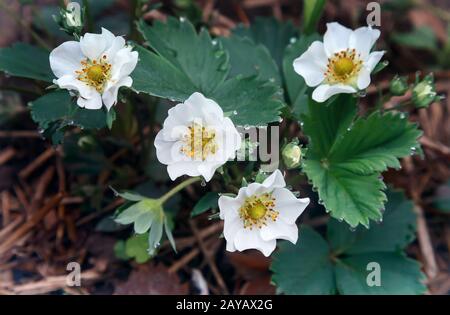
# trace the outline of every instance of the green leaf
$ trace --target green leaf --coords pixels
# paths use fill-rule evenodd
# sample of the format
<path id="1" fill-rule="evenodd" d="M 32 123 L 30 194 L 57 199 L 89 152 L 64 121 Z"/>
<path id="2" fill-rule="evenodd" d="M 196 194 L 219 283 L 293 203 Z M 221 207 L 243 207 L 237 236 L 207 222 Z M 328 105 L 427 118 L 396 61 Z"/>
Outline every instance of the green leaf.
<path id="1" fill-rule="evenodd" d="M 336 220 L 330 220 L 328 224 L 328 238 L 330 241 L 330 245 L 335 253 L 347 254 L 352 255 L 373 252 L 394 252 L 402 250 L 415 239 L 416 225 L 416 217 L 413 211 L 413 202 L 407 199 L 402 192 L 388 191 L 387 195 L 388 201 L 383 221 L 371 226 L 370 230 L 359 226 L 353 233 L 345 224 L 340 223 Z"/>
<path id="2" fill-rule="evenodd" d="M 114 252 L 116 257 L 122 260 L 128 260 L 129 258 L 127 254 L 126 253 L 126 245 L 125 241 L 121 240 L 120 240 L 116 242 L 114 246 Z"/>
<path id="3" fill-rule="evenodd" d="M 112 108 L 107 112 L 106 117 L 106 123 L 109 129 L 111 130 L 113 124 L 116 119 L 116 112 L 114 108 Z"/>
<path id="4" fill-rule="evenodd" d="M 219 43 L 214 45 L 206 29 L 203 29 L 198 35 L 191 23 L 185 20 L 178 20 L 174 18 L 168 18 L 167 22 L 163 23 L 158 21 L 151 27 L 143 21 L 138 22 L 138 27 L 141 33 L 158 55 L 162 57 L 186 76 L 189 83 L 204 94 L 209 96 L 226 78 L 229 71 L 228 55 L 224 51 Z M 158 80 L 158 77 L 147 77 L 146 80 Z"/>
<path id="5" fill-rule="evenodd" d="M 270 81 L 280 85 L 281 81 L 277 65 L 272 58 L 272 57 L 266 47 L 261 44 L 256 44 L 249 38 L 234 35 L 227 38 L 221 38 L 220 41 L 230 57 L 231 68 L 229 75 L 231 77 L 239 75 L 250 76 L 256 75 L 261 81 Z"/>
<path id="6" fill-rule="evenodd" d="M 293 37 L 294 39 L 297 33 L 295 26 L 290 21 L 286 22 L 281 22 L 274 18 L 256 17 L 249 27 L 242 25 L 240 25 L 233 30 L 233 33 L 242 37 L 249 37 L 254 43 L 261 44 L 267 47 L 273 58 L 277 64 L 279 69 L 282 69 L 282 62 L 285 48 Z"/>
<path id="7" fill-rule="evenodd" d="M 257 126 L 279 121 L 279 117 L 283 103 L 275 97 L 279 90 L 276 86 L 270 83 L 265 83 L 258 81 L 253 77 L 241 78 L 239 76 L 228 80 L 222 84 L 218 88 L 211 97 L 222 107 L 223 111 L 233 113 L 230 117 L 236 125 L 253 125 Z"/>
<path id="8" fill-rule="evenodd" d="M 419 27 L 408 33 L 392 33 L 391 40 L 400 45 L 402 45 L 417 49 L 423 49 L 433 51 L 437 51 L 438 48 L 436 36 L 431 28 L 426 26 Z"/>
<path id="9" fill-rule="evenodd" d="M 102 110 L 90 110 L 78 107 L 75 103 L 66 90 L 58 90 L 47 94 L 30 103 L 31 109 L 31 115 L 34 121 L 39 124 L 40 128 L 47 129 L 51 122 L 59 121 L 62 127 L 73 125 L 88 129 L 99 129 L 105 127 L 106 123 L 106 113 Z"/>
<path id="10" fill-rule="evenodd" d="M 209 192 L 203 196 L 196 204 L 193 209 L 191 213 L 191 217 L 193 217 L 203 213 L 210 209 L 213 209 L 218 207 L 218 201 L 219 197 L 218 193 L 214 192 Z"/>
<path id="11" fill-rule="evenodd" d="M 320 39 L 320 35 L 315 34 L 307 36 L 302 36 L 293 43 L 288 45 L 285 51 L 283 59 L 283 72 L 289 103 L 296 118 L 299 119 L 301 114 L 305 114 L 307 111 L 308 97 L 307 92 L 308 88 L 302 76 L 301 76 L 294 71 L 293 61 L 304 53 L 313 42 Z"/>
<path id="12" fill-rule="evenodd" d="M 133 79 L 133 89 L 138 92 L 143 92 L 155 96 L 170 99 L 176 101 L 184 101 L 193 93 L 197 91 L 196 87 L 183 72 L 172 64 L 166 59 L 151 52 L 144 48 L 139 46 L 135 46 L 135 50 L 139 52 L 139 61 L 135 69 L 131 75 Z"/>
<path id="13" fill-rule="evenodd" d="M 220 41 L 212 41 L 208 33 L 203 29 L 198 35 L 192 25 L 188 21 L 169 18 L 167 23 L 156 22 L 151 28 L 142 21 L 139 24 L 139 29 L 155 53 L 136 47 L 141 56 L 138 65 L 132 76 L 134 80 L 133 88 L 138 91 L 165 98 L 178 101 L 184 101 L 194 92 L 202 92 L 206 97 L 214 99 L 226 112 L 239 113 L 230 117 L 236 124 L 252 124 L 263 125 L 279 120 L 279 113 L 283 104 L 275 98 L 280 89 L 274 84 L 259 81 L 256 76 L 243 78 L 239 76 L 226 80 L 230 67 L 227 52 L 223 49 Z M 258 111 L 262 115 L 253 115 Z"/>
<path id="14" fill-rule="evenodd" d="M 399 253 L 375 253 L 360 254 L 339 260 L 335 268 L 337 288 L 340 294 L 363 295 L 369 294 L 398 295 L 416 295 L 425 293 L 426 287 L 422 282 L 426 279 L 420 270 L 420 265 L 417 261 L 410 259 Z M 379 263 L 380 268 L 381 286 L 368 286 L 367 281 L 370 271 L 367 270 L 367 265 L 371 262 Z"/>
<path id="15" fill-rule="evenodd" d="M 172 247 L 175 252 L 176 253 L 177 253 L 175 240 L 174 240 L 172 232 L 172 228 L 170 225 L 170 223 L 167 216 L 165 216 L 164 221 L 164 230 L 168 240 Z"/>
<path id="16" fill-rule="evenodd" d="M 281 242 L 279 250 L 273 257 L 271 269 L 273 273 L 272 281 L 276 284 L 278 293 L 293 294 L 333 294 L 335 291 L 335 285 L 333 271 L 333 267 L 329 259 L 329 249 L 328 245 L 322 237 L 315 231 L 307 227 L 301 227 L 299 234 L 299 239 L 296 245 L 286 242 Z"/>
<path id="17" fill-rule="evenodd" d="M 152 227 L 149 233 L 148 244 L 148 252 L 150 256 L 154 256 L 156 252 L 160 245 L 160 242 L 162 237 L 164 224 L 164 213 L 160 212 L 159 214 L 156 214 L 152 223 Z"/>
<path id="18" fill-rule="evenodd" d="M 327 0 L 304 0 L 303 13 L 303 29 L 304 33 L 309 34 L 315 31 L 316 27 L 321 16 L 325 5 Z"/>
<path id="19" fill-rule="evenodd" d="M 131 201 L 141 201 L 145 199 L 146 199 L 146 197 L 136 193 L 129 191 L 125 191 L 120 193 L 114 190 L 115 193 L 119 196 L 126 200 Z"/>
<path id="20" fill-rule="evenodd" d="M 389 192 L 389 199 L 384 223 L 369 230 L 358 228 L 355 232 L 351 232 L 347 226 L 334 220 L 328 223 L 327 242 L 316 232 L 309 228 L 301 228 L 298 241 L 296 245 L 286 242 L 281 243 L 279 250 L 274 256 L 271 268 L 273 272 L 273 281 L 277 286 L 277 290 L 282 293 L 295 294 L 423 294 L 426 288 L 422 282 L 425 277 L 421 272 L 419 263 L 405 256 L 403 250 L 407 244 L 413 241 L 415 235 L 413 228 L 415 217 L 411 210 L 411 202 L 405 199 L 402 193 L 395 192 Z M 373 276 L 376 271 L 368 263 L 378 263 L 381 281 L 380 286 L 370 286 L 368 280 L 374 280 Z"/>
<path id="21" fill-rule="evenodd" d="M 147 262 L 151 257 L 147 251 L 148 245 L 148 234 L 142 234 L 138 235 L 135 235 L 131 237 L 126 241 L 125 246 L 125 251 L 126 255 L 130 258 L 134 258 L 137 263 L 141 264 Z"/>
<path id="22" fill-rule="evenodd" d="M 370 220 L 380 220 L 382 216 L 380 211 L 386 199 L 384 192 L 385 186 L 380 177 L 380 172 L 384 171 L 389 167 L 400 167 L 398 158 L 409 155 L 412 151 L 419 147 L 417 140 L 421 133 L 415 124 L 411 124 L 402 115 L 374 113 L 367 118 L 357 118 L 355 114 L 356 108 L 355 104 L 356 100 L 351 96 L 340 96 L 326 103 L 309 102 L 309 114 L 303 116 L 305 133 L 310 137 L 310 143 L 303 166 L 305 172 L 317 190 L 326 209 L 331 212 L 332 216 L 340 220 L 344 220 L 354 227 L 360 224 L 368 226 Z"/>
<path id="23" fill-rule="evenodd" d="M 23 43 L 15 43 L 12 47 L 0 48 L 0 71 L 4 72 L 8 75 L 33 79 L 49 82 L 52 82 L 55 77 L 50 69 L 49 58 L 49 52 L 44 49 Z"/>

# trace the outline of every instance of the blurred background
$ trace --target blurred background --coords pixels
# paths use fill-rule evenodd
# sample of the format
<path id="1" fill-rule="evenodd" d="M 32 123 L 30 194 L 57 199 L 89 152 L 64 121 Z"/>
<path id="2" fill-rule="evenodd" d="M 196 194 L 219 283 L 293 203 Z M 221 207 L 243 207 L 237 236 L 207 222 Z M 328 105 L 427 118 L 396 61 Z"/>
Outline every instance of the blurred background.
<path id="1" fill-rule="evenodd" d="M 152 147 L 152 137 L 165 116 L 168 105 L 151 97 L 139 96 L 139 102 L 147 105 L 134 108 L 119 103 L 118 121 L 111 131 L 89 132 L 76 129 L 67 134 L 64 143 L 56 146 L 44 138 L 31 118 L 27 104 L 43 93 L 46 85 L 39 82 L 10 77 L 0 74 L 0 294 L 184 294 L 195 293 L 274 294 L 276 288 L 270 284 L 270 259 L 256 252 L 225 253 L 221 222 L 210 222 L 205 214 L 189 222 L 189 212 L 207 188 L 201 187 L 190 188 L 171 201 L 170 209 L 177 218 L 177 227 L 174 232 L 179 253 L 174 254 L 166 241 L 155 258 L 150 259 L 145 252 L 145 240 L 130 237 L 129 227 L 116 225 L 110 216 L 124 202 L 108 189 L 109 184 L 118 189 L 134 188 L 152 196 L 158 196 L 171 185 L 164 168 L 156 161 Z M 372 104 L 378 100 L 380 92 L 387 90 L 393 77 L 398 74 L 414 80 L 417 70 L 424 74 L 434 72 L 437 93 L 448 98 L 425 109 L 410 108 L 410 118 L 419 123 L 424 132 L 421 142 L 425 157 L 412 156 L 403 160 L 402 169 L 387 172 L 384 177 L 391 186 L 403 189 L 414 202 L 417 218 L 417 240 L 408 249 L 408 253 L 422 262 L 429 294 L 448 294 L 450 290 L 450 97 L 450 2 L 446 0 L 381 0 L 381 37 L 376 46 L 387 51 L 388 67 L 376 75 L 362 103 Z M 273 34 L 273 38 L 284 38 L 287 44 L 301 24 L 302 4 L 297 0 L 175 0 L 171 1 L 146 1 L 148 9 L 142 18 L 148 21 L 164 20 L 167 15 L 185 16 L 198 27 L 207 27 L 212 35 L 228 36 L 235 27 L 245 27 L 258 21 L 259 17 L 271 18 L 275 24 L 290 21 Z M 51 49 L 69 38 L 52 19 L 62 1 L 41 0 L 37 1 L 0 0 L 0 47 L 6 47 L 16 42 L 27 42 Z M 102 25 L 117 35 L 136 36 L 130 20 L 134 13 L 133 1 L 117 0 L 89 1 L 92 27 L 97 31 Z M 366 25 L 368 1 L 353 0 L 339 1 L 328 0 L 319 25 L 319 33 L 324 34 L 326 22 L 337 21 L 351 28 Z M 312 197 L 312 211 L 301 218 L 304 223 L 321 229 L 327 220 L 315 194 L 294 181 L 291 186 Z M 82 267 L 83 287 L 66 287 L 67 263 L 77 261 Z M 389 99 L 383 106 L 389 108 L 412 95 L 406 95 Z M 284 47 L 279 48 L 277 61 L 281 62 Z"/>

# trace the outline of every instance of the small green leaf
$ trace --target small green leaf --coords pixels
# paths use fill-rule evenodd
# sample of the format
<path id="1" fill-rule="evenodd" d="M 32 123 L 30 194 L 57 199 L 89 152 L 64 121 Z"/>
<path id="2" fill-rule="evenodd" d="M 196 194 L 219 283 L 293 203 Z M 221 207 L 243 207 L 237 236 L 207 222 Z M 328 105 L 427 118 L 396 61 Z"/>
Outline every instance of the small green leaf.
<path id="1" fill-rule="evenodd" d="M 287 242 L 281 243 L 279 251 L 274 255 L 271 269 L 273 273 L 272 281 L 276 284 L 278 293 L 302 295 L 321 294 L 335 294 L 335 282 L 333 272 L 333 266 L 329 259 L 329 247 L 325 240 L 316 232 L 310 228 L 306 227 L 301 227 L 299 234 L 299 239 L 297 245 Z"/>
<path id="2" fill-rule="evenodd" d="M 122 240 L 120 240 L 116 242 L 114 246 L 114 250 L 115 256 L 119 259 L 124 260 L 128 260 L 129 258 L 129 257 L 126 253 L 126 242 Z"/>
<path id="3" fill-rule="evenodd" d="M 218 201 L 219 197 L 218 193 L 214 192 L 209 192 L 203 196 L 196 204 L 193 209 L 191 213 L 191 217 L 193 217 L 203 213 L 210 209 L 213 209 L 218 207 Z"/>
<path id="4" fill-rule="evenodd" d="M 147 251 L 148 245 L 148 234 L 138 234 L 140 235 L 135 235 L 131 237 L 126 241 L 125 246 L 125 251 L 126 255 L 130 258 L 134 258 L 137 263 L 141 264 L 147 262 L 151 257 Z"/>
<path id="5" fill-rule="evenodd" d="M 177 253 L 175 240 L 174 240 L 172 232 L 172 227 L 171 227 L 167 216 L 165 216 L 164 221 L 164 230 L 168 240 L 172 247 L 175 252 L 176 253 Z"/>
<path id="6" fill-rule="evenodd" d="M 161 212 L 155 216 L 153 221 L 152 223 L 152 227 L 149 233 L 148 244 L 148 252 L 150 256 L 154 256 L 158 248 L 159 248 L 163 232 L 164 222 L 164 214 Z"/>
<path id="7" fill-rule="evenodd" d="M 146 199 L 146 197 L 136 193 L 129 191 L 124 191 L 120 193 L 114 190 L 115 194 L 116 194 L 126 200 L 131 201 L 141 201 L 145 199 Z"/>
<path id="8" fill-rule="evenodd" d="M 326 3 L 326 0 L 304 0 L 303 13 L 303 29 L 305 34 L 310 34 L 314 32 L 317 26 L 319 20 L 322 14 L 324 7 Z"/>
<path id="9" fill-rule="evenodd" d="M 0 48 L 0 71 L 2 71 L 9 75 L 44 81 L 48 82 L 52 82 L 55 77 L 50 69 L 49 60 L 49 52 L 41 48 L 23 43 L 15 43 L 12 47 Z"/>
<path id="10" fill-rule="evenodd" d="M 417 261 L 410 259 L 399 253 L 379 253 L 375 252 L 373 253 L 360 254 L 339 260 L 335 268 L 337 288 L 340 294 L 351 295 L 372 295 L 376 294 L 391 295 L 415 295 L 424 294 L 426 290 L 424 283 L 425 278 L 420 269 L 420 265 Z M 370 271 L 366 268 L 371 261 L 377 263 L 380 268 L 380 275 L 381 281 L 380 286 L 369 286 L 367 281 L 369 276 Z"/>

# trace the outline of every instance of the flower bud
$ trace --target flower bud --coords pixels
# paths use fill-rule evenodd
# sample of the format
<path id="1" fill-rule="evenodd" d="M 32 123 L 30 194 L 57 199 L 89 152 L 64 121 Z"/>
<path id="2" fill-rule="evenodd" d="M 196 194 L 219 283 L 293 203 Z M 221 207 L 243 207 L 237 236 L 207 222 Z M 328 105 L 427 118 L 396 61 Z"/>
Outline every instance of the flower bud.
<path id="1" fill-rule="evenodd" d="M 433 74 L 428 74 L 421 82 L 417 83 L 413 90 L 412 100 L 414 104 L 417 108 L 422 108 L 427 107 L 433 102 L 439 98 L 437 95 L 435 87 Z"/>
<path id="2" fill-rule="evenodd" d="M 60 27 L 64 31 L 69 35 L 78 36 L 80 35 L 84 26 L 83 18 L 83 14 L 82 10 L 80 6 L 77 2 L 70 2 L 65 9 L 60 9 L 59 15 L 54 15 L 53 17 L 55 21 Z"/>
<path id="3" fill-rule="evenodd" d="M 403 76 L 401 77 L 397 75 L 392 79 L 392 81 L 390 83 L 390 91 L 392 95 L 396 96 L 400 96 L 404 95 L 407 91 L 409 87 L 408 85 L 407 78 Z"/>
<path id="4" fill-rule="evenodd" d="M 302 155 L 301 148 L 298 144 L 298 140 L 294 140 L 286 145 L 283 149 L 282 151 L 282 155 L 283 161 L 285 165 L 288 169 L 293 169 L 298 168 L 301 164 L 301 159 Z"/>

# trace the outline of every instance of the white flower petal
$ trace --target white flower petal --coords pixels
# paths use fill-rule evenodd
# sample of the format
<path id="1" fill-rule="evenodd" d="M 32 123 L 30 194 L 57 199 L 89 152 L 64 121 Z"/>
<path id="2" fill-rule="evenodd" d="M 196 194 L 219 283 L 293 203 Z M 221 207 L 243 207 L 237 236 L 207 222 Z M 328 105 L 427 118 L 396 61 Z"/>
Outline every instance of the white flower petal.
<path id="1" fill-rule="evenodd" d="M 361 27 L 352 32 L 349 39 L 349 48 L 354 48 L 360 56 L 362 60 L 366 60 L 370 52 L 376 41 L 380 35 L 380 31 L 371 27 Z"/>
<path id="2" fill-rule="evenodd" d="M 268 177 L 263 181 L 262 185 L 268 188 L 272 189 L 277 188 L 281 188 L 286 186 L 286 184 L 283 176 L 280 170 L 277 169 Z"/>
<path id="3" fill-rule="evenodd" d="M 268 224 L 260 229 L 260 233 L 261 237 L 264 241 L 267 241 L 279 239 L 287 240 L 294 244 L 297 242 L 298 236 L 298 230 L 297 225 L 293 224 L 288 224 L 281 220 L 277 220 L 274 222 L 268 222 Z"/>
<path id="4" fill-rule="evenodd" d="M 87 33 L 80 38 L 80 46 L 83 54 L 91 60 L 95 60 L 99 59 L 107 47 L 108 39 L 109 39 L 108 35 L 100 34 Z"/>
<path id="5" fill-rule="evenodd" d="M 352 30 L 343 26 L 336 22 L 331 23 L 327 23 L 327 30 L 325 34 L 323 39 L 325 51 L 328 57 L 332 56 L 335 53 L 348 49 L 349 40 L 351 33 L 352 35 Z"/>
<path id="6" fill-rule="evenodd" d="M 370 84 L 371 80 L 370 76 L 371 72 L 367 67 L 362 67 L 358 75 L 357 83 L 358 89 L 363 90 L 367 88 Z"/>
<path id="7" fill-rule="evenodd" d="M 253 230 L 245 229 L 240 229 L 236 234 L 234 241 L 235 248 L 240 251 L 251 249 L 256 249 L 260 251 L 267 257 L 275 250 L 276 246 L 276 240 L 264 241 L 261 237 L 258 229 L 251 229 Z"/>
<path id="8" fill-rule="evenodd" d="M 97 92 L 92 94 L 91 98 L 86 99 L 82 97 L 80 97 L 77 99 L 77 103 L 80 107 L 93 110 L 97 110 L 101 108 L 102 106 L 102 102 L 101 95 Z"/>
<path id="9" fill-rule="evenodd" d="M 77 78 L 72 75 L 65 75 L 56 80 L 52 81 L 62 89 L 67 89 L 72 91 L 76 91 L 82 97 L 87 99 L 92 98 L 94 94 L 98 94 L 98 92 L 93 88 L 87 85 L 83 82 L 78 80 Z"/>
<path id="10" fill-rule="evenodd" d="M 303 212 L 309 204 L 310 201 L 309 198 L 304 198 L 300 199 L 296 198 L 292 192 L 285 188 L 278 188 L 273 191 L 272 195 L 275 199 L 275 210 L 279 212 L 279 218 L 289 224 L 295 224 L 297 219 Z"/>
<path id="11" fill-rule="evenodd" d="M 245 192 L 246 188 L 244 187 L 239 189 L 238 195 L 234 198 L 229 196 L 221 196 L 218 201 L 218 204 L 220 212 L 220 218 L 223 220 L 233 220 L 239 216 L 239 209 L 243 204 L 245 200 L 246 196 Z"/>
<path id="12" fill-rule="evenodd" d="M 236 249 L 234 240 L 235 240 L 237 234 L 240 230 L 244 229 L 242 222 L 237 216 L 236 218 L 229 220 L 225 221 L 224 226 L 224 231 L 223 233 L 225 238 L 227 242 L 227 250 L 230 251 L 235 251 Z"/>
<path id="13" fill-rule="evenodd" d="M 198 170 L 200 174 L 204 179 L 207 183 L 211 180 L 214 175 L 215 171 L 222 165 L 227 161 L 212 162 L 208 162 L 204 161 L 204 162 L 198 164 Z"/>
<path id="14" fill-rule="evenodd" d="M 385 53 L 384 51 L 376 51 L 371 53 L 370 54 L 366 62 L 365 61 L 365 66 L 369 68 L 371 73 L 377 65 L 378 64 Z"/>
<path id="15" fill-rule="evenodd" d="M 324 73 L 326 72 L 327 66 L 328 58 L 325 52 L 323 43 L 318 41 L 314 41 L 311 45 L 306 52 L 305 52 L 293 62 L 294 71 L 303 77 L 307 85 L 311 87 L 314 87 L 320 84 L 325 79 Z"/>
<path id="16" fill-rule="evenodd" d="M 103 102 L 108 109 L 109 111 L 111 107 L 117 103 L 118 90 L 123 86 L 127 87 L 131 87 L 133 82 L 132 78 L 130 77 L 125 77 L 118 82 L 113 85 L 111 85 L 104 90 L 102 97 Z"/>
<path id="17" fill-rule="evenodd" d="M 187 175 L 193 177 L 199 176 L 201 175 L 197 168 L 198 167 L 193 167 L 193 163 L 195 166 L 195 162 L 179 162 L 172 164 L 168 165 L 167 169 L 169 176 L 173 182 L 175 180 L 179 177 L 183 175 Z"/>
<path id="18" fill-rule="evenodd" d="M 132 48 L 126 47 L 119 50 L 115 55 L 112 68 L 112 80 L 118 80 L 123 77 L 129 76 L 134 70 L 137 64 L 138 60 L 138 52 L 130 50 Z"/>
<path id="19" fill-rule="evenodd" d="M 342 93 L 354 93 L 358 91 L 353 87 L 341 84 L 337 84 L 333 85 L 324 84 L 317 87 L 313 92 L 312 96 L 313 100 L 317 101 L 318 102 L 324 102 L 332 96 Z"/>
<path id="20" fill-rule="evenodd" d="M 67 41 L 62 44 L 54 49 L 50 54 L 49 58 L 50 66 L 53 72 L 57 78 L 67 75 L 75 76 L 75 71 L 80 70 L 81 68 L 81 61 L 85 59 L 80 47 L 80 43 L 75 41 Z"/>

